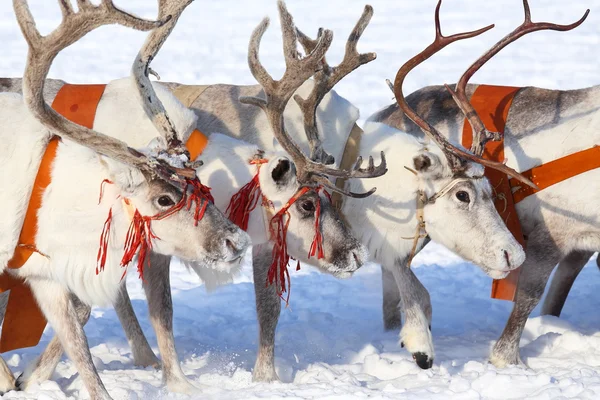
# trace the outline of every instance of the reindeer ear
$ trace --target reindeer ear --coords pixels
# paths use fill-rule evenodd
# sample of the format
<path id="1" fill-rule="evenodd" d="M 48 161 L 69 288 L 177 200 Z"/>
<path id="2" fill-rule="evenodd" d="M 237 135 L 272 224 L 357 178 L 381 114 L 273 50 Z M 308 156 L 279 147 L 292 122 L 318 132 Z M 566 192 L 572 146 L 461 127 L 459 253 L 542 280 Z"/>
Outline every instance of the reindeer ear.
<path id="1" fill-rule="evenodd" d="M 441 169 L 442 167 L 438 156 L 428 151 L 423 151 L 416 155 L 413 160 L 414 169 L 418 172 L 422 174 L 430 174 L 435 172 Z"/>
<path id="2" fill-rule="evenodd" d="M 279 186 L 286 186 L 290 183 L 295 182 L 295 167 L 293 163 L 288 159 L 280 156 L 276 163 L 272 163 L 272 168 L 270 172 L 271 177 L 275 183 Z"/>
<path id="3" fill-rule="evenodd" d="M 271 176 L 275 182 L 281 182 L 285 179 L 289 172 L 291 168 L 291 164 L 289 160 L 285 159 L 280 159 L 275 167 L 271 171 Z"/>
<path id="4" fill-rule="evenodd" d="M 102 161 L 106 167 L 108 174 L 108 178 L 126 195 L 133 194 L 139 187 L 147 182 L 146 179 L 140 170 L 106 157 L 102 157 Z"/>

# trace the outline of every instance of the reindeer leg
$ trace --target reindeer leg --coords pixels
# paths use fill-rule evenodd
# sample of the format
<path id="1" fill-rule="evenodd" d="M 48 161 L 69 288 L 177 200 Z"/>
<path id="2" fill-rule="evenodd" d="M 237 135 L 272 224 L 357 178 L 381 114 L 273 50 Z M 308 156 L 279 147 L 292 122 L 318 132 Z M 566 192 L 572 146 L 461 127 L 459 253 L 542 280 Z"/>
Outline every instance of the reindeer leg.
<path id="1" fill-rule="evenodd" d="M 275 333 L 281 309 L 281 300 L 277 294 L 274 285 L 266 286 L 267 276 L 268 270 L 272 260 L 271 253 L 271 246 L 267 245 L 258 245 L 253 247 L 253 269 L 257 316 L 259 325 L 259 347 L 256 361 L 253 372 L 253 381 L 258 382 L 265 382 L 278 381 L 279 378 L 275 370 L 274 359 Z"/>
<path id="2" fill-rule="evenodd" d="M 405 321 L 400 333 L 400 338 L 401 342 L 412 355 L 418 366 L 425 370 L 432 367 L 435 355 L 430 326 L 431 326 L 432 311 L 429 293 L 414 274 L 410 268 L 407 268 L 405 261 L 397 260 L 392 271 L 394 277 L 401 297 L 402 311 L 405 317 Z"/>
<path id="3" fill-rule="evenodd" d="M 1 356 L 0 359 L 0 396 L 9 391 L 17 389 L 15 380 L 14 376 L 12 372 L 5 362 Z M 0 293 L 0 321 L 3 320 L 6 310 L 8 302 L 9 291 Z"/>
<path id="4" fill-rule="evenodd" d="M 506 326 L 500 338 L 494 347 L 489 361 L 498 368 L 502 368 L 510 364 L 522 364 L 519 354 L 519 343 L 526 322 L 531 312 L 535 308 L 542 296 L 549 277 L 552 271 L 561 258 L 561 252 L 550 234 L 544 231 L 529 235 L 530 239 L 527 244 L 526 259 L 521 269 L 515 302 Z"/>
<path id="5" fill-rule="evenodd" d="M 5 362 L 1 356 L 0 358 L 0 396 L 9 391 L 17 389 L 16 382 L 13 373 Z M 6 310 L 8 302 L 9 291 L 5 291 L 7 292 L 0 293 L 0 321 L 3 320 Z"/>
<path id="6" fill-rule="evenodd" d="M 127 290 L 125 281 L 123 282 L 114 306 L 119 319 L 123 327 L 129 344 L 131 348 L 134 360 L 134 365 L 140 367 L 146 367 L 151 366 L 158 369 L 160 368 L 160 362 L 151 348 L 143 332 L 133 309 Z"/>
<path id="7" fill-rule="evenodd" d="M 144 276 L 145 280 L 144 288 L 148 302 L 150 319 L 156 334 L 159 350 L 163 365 L 163 378 L 169 391 L 173 392 L 189 394 L 197 393 L 200 389 L 189 382 L 181 368 L 175 346 L 173 331 L 173 309 L 170 284 L 170 257 L 151 252 Z"/>
<path id="8" fill-rule="evenodd" d="M 543 305 L 541 315 L 551 315 L 559 317 L 572 286 L 575 280 L 581 271 L 593 254 L 593 252 L 585 251 L 574 251 L 569 254 L 558 264 L 548 292 Z"/>
<path id="9" fill-rule="evenodd" d="M 73 362 L 89 393 L 91 400 L 107 400 L 111 398 L 103 384 L 93 363 L 87 340 L 83 328 L 78 319 L 77 312 L 68 292 L 58 283 L 50 280 L 30 279 L 29 283 L 40 307 L 47 319 L 54 329 L 69 357 Z"/>
<path id="10" fill-rule="evenodd" d="M 384 330 L 389 331 L 398 329 L 402 327 L 400 306 L 401 300 L 400 293 L 392 272 L 383 266 L 381 267 L 382 275 L 383 303 L 382 303 L 384 326 Z"/>
<path id="11" fill-rule="evenodd" d="M 38 384 L 51 379 L 53 373 L 61 359 L 63 354 L 63 348 L 59 338 L 55 335 L 39 357 L 34 362 L 30 363 L 22 374 L 17 378 L 16 385 L 19 390 L 27 390 L 32 384 Z M 83 327 L 89 319 L 91 312 L 90 306 L 81 302 L 77 296 L 70 294 L 70 299 L 74 307 L 77 319 Z"/>
<path id="12" fill-rule="evenodd" d="M 14 390 L 17 390 L 16 383 L 14 376 L 12 372 L 2 357 L 0 357 L 0 396 L 3 396 L 7 392 Z"/>

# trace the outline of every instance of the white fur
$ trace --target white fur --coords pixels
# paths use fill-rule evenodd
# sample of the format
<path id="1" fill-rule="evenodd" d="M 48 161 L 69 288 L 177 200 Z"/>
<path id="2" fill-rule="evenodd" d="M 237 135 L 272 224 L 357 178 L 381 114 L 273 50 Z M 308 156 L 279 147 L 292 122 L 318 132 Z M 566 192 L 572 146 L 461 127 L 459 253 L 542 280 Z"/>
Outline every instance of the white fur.
<path id="1" fill-rule="evenodd" d="M 132 76 L 112 81 L 107 84 L 101 100 L 98 105 L 94 125 L 94 129 L 105 134 L 125 140 L 131 147 L 145 147 L 156 135 L 156 130 L 141 106 Z M 183 106 L 169 90 L 158 84 L 153 84 L 153 88 L 164 106 L 170 119 L 174 124 L 177 132 L 181 134 L 184 142 L 190 134 L 195 128 L 197 118 L 193 111 Z"/>
<path id="2" fill-rule="evenodd" d="M 42 205 L 38 213 L 38 233 L 36 239 L 36 247 L 50 258 L 35 253 L 23 267 L 10 273 L 26 278 L 42 278 L 56 281 L 75 294 L 84 302 L 91 305 L 112 303 L 115 298 L 123 271 L 119 264 L 123 251 L 124 238 L 129 222 L 118 196 L 130 197 L 143 215 L 154 215 L 153 211 L 145 206 L 142 199 L 149 190 L 141 173 L 122 164 L 100 157 L 91 150 L 64 139 L 59 145 L 52 172 L 52 180 L 44 195 Z M 4 167 L 2 178 L 3 189 L 1 193 L 3 226 L 0 242 L 0 269 L 4 268 L 7 260 L 11 258 L 22 224 L 33 182 L 44 146 L 51 135 L 29 113 L 20 96 L 12 94 L 1 94 L 0 99 L 0 117 L 4 122 L 1 129 L 3 144 L 0 154 Z M 94 127 L 102 132 L 119 138 L 134 147 L 142 147 L 157 136 L 157 131 L 145 115 L 136 97 L 131 79 L 127 78 L 109 84 L 99 106 Z M 171 93 L 157 85 L 156 91 L 175 125 L 186 138 L 195 127 L 196 118 L 193 112 L 182 106 Z M 106 269 L 96 276 L 96 259 L 101 231 L 111 206 L 113 211 L 112 230 Z M 155 240 L 154 247 L 157 251 L 172 255 L 174 250 L 161 240 Z M 106 185 L 102 203 L 98 205 L 101 181 L 112 178 L 116 185 Z M 164 221 L 155 222 L 155 229 L 168 225 Z"/>
<path id="3" fill-rule="evenodd" d="M 0 234 L 0 274 L 6 268 L 8 261 L 12 258 L 24 220 L 35 177 L 37 173 L 41 159 L 51 135 L 38 123 L 31 118 L 28 110 L 22 107 L 22 96 L 15 94 L 5 94 L 1 105 L 11 111 L 11 118 L 6 118 L 0 126 L 0 137 L 12 136 L 10 140 L 4 141 L 0 153 L 0 162 L 2 166 L 2 174 L 0 174 L 0 205 L 0 221 L 2 221 L 2 230 Z M 19 181 L 19 185 L 14 184 Z"/>

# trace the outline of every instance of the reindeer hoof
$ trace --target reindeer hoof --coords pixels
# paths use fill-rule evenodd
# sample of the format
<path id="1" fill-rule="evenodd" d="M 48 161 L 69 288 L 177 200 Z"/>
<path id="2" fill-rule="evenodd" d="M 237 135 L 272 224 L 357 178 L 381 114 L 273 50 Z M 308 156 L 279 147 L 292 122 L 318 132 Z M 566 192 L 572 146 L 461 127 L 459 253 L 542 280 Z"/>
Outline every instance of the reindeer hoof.
<path id="1" fill-rule="evenodd" d="M 418 353 L 413 353 L 413 358 L 417 364 L 421 369 L 429 369 L 432 367 L 433 363 L 433 359 L 429 358 L 430 357 L 426 354 L 421 352 L 416 352 Z"/>
<path id="2" fill-rule="evenodd" d="M 17 378 L 15 381 L 14 385 L 16 390 L 21 391 L 27 390 L 26 389 L 26 383 L 24 375 L 24 373 L 21 373 Z"/>

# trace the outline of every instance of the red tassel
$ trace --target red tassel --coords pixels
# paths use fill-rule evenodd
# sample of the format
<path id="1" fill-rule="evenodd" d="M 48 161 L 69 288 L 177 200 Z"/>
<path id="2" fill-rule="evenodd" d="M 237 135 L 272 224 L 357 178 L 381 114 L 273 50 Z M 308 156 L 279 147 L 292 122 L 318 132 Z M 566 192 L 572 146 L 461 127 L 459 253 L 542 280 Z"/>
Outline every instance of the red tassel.
<path id="1" fill-rule="evenodd" d="M 143 217 L 136 208 L 134 215 L 127 233 L 124 248 L 124 254 L 121 263 L 121 267 L 127 267 L 136 255 L 138 256 L 137 268 L 140 279 L 143 279 L 143 272 L 145 261 L 149 251 L 152 249 L 152 239 L 157 238 L 151 231 L 151 223 L 152 217 Z"/>
<path id="2" fill-rule="evenodd" d="M 137 254 L 138 258 L 137 268 L 140 278 L 143 279 L 143 272 L 147 256 L 152 247 L 152 239 L 160 239 L 151 231 L 151 220 L 161 220 L 170 216 L 187 206 L 188 211 L 191 207 L 192 203 L 196 203 L 196 208 L 194 214 L 195 227 L 203 217 L 209 202 L 213 203 L 214 199 L 210 192 L 210 188 L 205 186 L 197 179 L 191 180 L 187 180 L 181 200 L 175 205 L 169 209 L 163 212 L 150 217 L 141 215 L 136 208 L 134 215 L 127 233 L 124 248 L 124 254 L 120 265 L 126 268 Z M 103 270 L 105 265 L 112 218 L 112 208 L 104 225 L 100 240 L 100 246 L 97 257 L 97 263 L 96 274 Z M 113 183 L 108 180 L 104 180 L 101 185 L 100 201 L 102 198 L 102 188 L 104 183 Z M 188 193 L 190 186 L 192 190 Z M 122 275 L 125 276 L 126 270 Z"/>
<path id="3" fill-rule="evenodd" d="M 190 210 L 192 203 L 196 202 L 196 207 L 194 213 L 194 225 L 197 226 L 199 222 L 203 217 L 209 202 L 214 204 L 214 199 L 210 192 L 210 188 L 201 184 L 201 182 L 197 178 L 193 180 L 187 180 L 187 184 L 184 190 L 184 195 L 181 201 L 184 201 L 187 194 L 187 190 L 188 186 L 192 186 L 192 190 L 189 196 L 187 202 L 187 210 Z"/>
<path id="4" fill-rule="evenodd" d="M 316 202 L 315 221 L 315 233 L 308 256 L 309 260 L 312 257 L 317 256 L 317 259 L 321 259 L 324 257 L 323 242 L 323 238 L 321 230 L 320 222 L 321 212 L 321 205 L 320 200 Z M 329 200 L 331 200 L 328 192 L 324 191 Z M 317 189 L 317 196 L 318 194 L 321 189 Z"/>
<path id="5" fill-rule="evenodd" d="M 242 187 L 237 193 L 233 195 L 226 210 L 227 217 L 244 231 L 247 231 L 248 227 L 250 213 L 257 207 L 259 201 L 262 197 L 262 192 L 260 188 L 259 174 L 261 165 L 268 162 L 269 160 L 261 159 L 250 160 L 250 164 L 257 164 L 257 172 L 251 181 Z"/>
<path id="6" fill-rule="evenodd" d="M 109 179 L 104 179 L 100 185 L 100 195 L 98 198 L 98 204 L 102 203 L 102 196 L 104 196 L 104 184 L 107 183 L 111 186 L 114 182 Z"/>
<path id="7" fill-rule="evenodd" d="M 259 175 L 257 173 L 252 180 L 240 189 L 237 193 L 233 195 L 226 210 L 226 213 L 229 219 L 239 227 L 245 231 L 248 229 L 249 215 L 256 207 L 261 197 L 261 192 L 259 184 Z"/>
<path id="8" fill-rule="evenodd" d="M 270 232 L 271 238 L 274 242 L 272 254 L 272 263 L 268 272 L 267 279 L 267 285 L 277 282 L 277 293 L 287 304 L 288 306 L 291 286 L 289 276 L 289 272 L 287 268 L 290 257 L 287 251 L 287 230 L 289 226 L 289 208 L 302 196 L 312 188 L 307 187 L 303 187 L 288 201 L 270 221 Z M 288 292 L 286 298 L 282 297 L 284 292 Z"/>
<path id="9" fill-rule="evenodd" d="M 106 262 L 108 246 L 109 241 L 111 224 L 112 220 L 112 207 L 109 210 L 108 216 L 104 224 L 100 239 L 100 244 L 97 256 L 96 276 L 100 272 L 98 271 L 103 271 Z"/>

